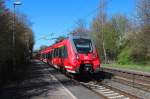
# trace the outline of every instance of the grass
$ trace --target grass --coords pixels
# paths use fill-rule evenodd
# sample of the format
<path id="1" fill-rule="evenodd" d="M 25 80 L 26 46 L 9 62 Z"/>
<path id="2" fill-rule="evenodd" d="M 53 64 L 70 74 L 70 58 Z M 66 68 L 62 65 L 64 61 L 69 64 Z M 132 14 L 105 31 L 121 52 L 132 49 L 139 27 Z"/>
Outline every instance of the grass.
<path id="1" fill-rule="evenodd" d="M 122 65 L 115 63 L 111 64 L 102 64 L 103 67 L 111 67 L 120 68 L 134 70 L 146 72 L 149 72 L 150 74 L 150 64 L 149 66 L 147 65 L 131 64 L 132 65 Z"/>

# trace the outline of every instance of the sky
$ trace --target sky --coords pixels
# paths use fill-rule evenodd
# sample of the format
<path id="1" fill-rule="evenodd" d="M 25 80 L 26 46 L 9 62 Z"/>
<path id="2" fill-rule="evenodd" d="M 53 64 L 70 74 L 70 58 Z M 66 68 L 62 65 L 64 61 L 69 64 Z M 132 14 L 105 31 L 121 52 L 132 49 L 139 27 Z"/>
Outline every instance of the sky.
<path id="1" fill-rule="evenodd" d="M 50 45 L 55 42 L 53 41 L 55 40 L 49 40 L 41 39 L 39 38 L 45 37 L 49 39 L 56 37 L 57 37 L 60 35 L 67 35 L 67 33 L 77 26 L 75 25 L 78 19 L 83 19 L 85 22 L 88 29 L 93 19 L 96 15 L 98 11 L 95 11 L 96 8 L 98 8 L 100 1 L 101 0 L 20 0 L 22 3 L 23 4 L 16 7 L 17 12 L 20 12 L 26 15 L 27 15 L 28 19 L 32 24 L 32 26 L 31 27 L 34 33 L 35 41 L 34 50 L 37 49 L 39 49 L 41 45 Z M 135 0 L 107 0 L 107 14 L 110 19 L 112 15 L 119 14 L 123 14 L 129 17 L 133 16 L 133 15 L 135 12 Z M 7 0 L 6 5 L 9 9 L 13 10 L 13 0 Z M 51 36 L 53 35 L 49 35 L 53 33 L 55 35 Z"/>

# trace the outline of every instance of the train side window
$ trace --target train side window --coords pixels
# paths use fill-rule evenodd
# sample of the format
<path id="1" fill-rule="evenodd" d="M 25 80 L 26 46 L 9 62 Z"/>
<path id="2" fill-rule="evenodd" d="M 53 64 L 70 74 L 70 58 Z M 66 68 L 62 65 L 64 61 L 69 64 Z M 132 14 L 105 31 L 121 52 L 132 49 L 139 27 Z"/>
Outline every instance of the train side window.
<path id="1" fill-rule="evenodd" d="M 55 51 L 52 50 L 51 55 L 51 57 L 52 59 L 54 54 L 52 53 Z"/>
<path id="2" fill-rule="evenodd" d="M 63 46 L 62 57 L 67 58 L 68 56 L 67 50 L 66 46 Z"/>
<path id="3" fill-rule="evenodd" d="M 57 57 L 59 57 L 59 48 L 57 48 Z"/>
<path id="4" fill-rule="evenodd" d="M 59 57 L 61 57 L 62 50 L 60 46 L 59 51 Z"/>
<path id="5" fill-rule="evenodd" d="M 66 46 L 64 47 L 65 53 L 64 51 L 65 55 L 65 58 L 69 57 L 68 56 L 67 47 Z"/>
<path id="6" fill-rule="evenodd" d="M 50 53 L 48 53 L 48 60 L 50 57 Z"/>
<path id="7" fill-rule="evenodd" d="M 59 52 L 60 52 L 59 48 L 57 48 L 57 57 L 59 57 Z"/>
<path id="8" fill-rule="evenodd" d="M 46 54 L 44 54 L 45 56 L 45 60 L 46 58 Z"/>
<path id="9" fill-rule="evenodd" d="M 60 57 L 60 48 L 58 48 L 58 57 Z"/>
<path id="10" fill-rule="evenodd" d="M 56 59 L 57 55 L 57 48 L 55 50 L 55 54 L 54 56 Z"/>
<path id="11" fill-rule="evenodd" d="M 47 53 L 47 58 L 49 58 L 49 53 Z"/>
<path id="12" fill-rule="evenodd" d="M 47 53 L 47 58 L 49 58 L 49 53 Z"/>
<path id="13" fill-rule="evenodd" d="M 64 59 L 64 45 L 62 48 L 62 56 Z"/>
<path id="14" fill-rule="evenodd" d="M 51 60 L 53 57 L 53 51 L 51 51 Z"/>
<path id="15" fill-rule="evenodd" d="M 54 59 L 56 55 L 56 49 L 54 49 Z"/>
<path id="16" fill-rule="evenodd" d="M 49 54 L 49 59 L 51 59 L 51 51 Z"/>
<path id="17" fill-rule="evenodd" d="M 57 52 L 56 57 L 60 56 L 59 55 L 59 49 L 57 47 Z"/>
<path id="18" fill-rule="evenodd" d="M 59 56 L 62 57 L 63 55 L 63 47 L 58 48 L 60 49 Z"/>
<path id="19" fill-rule="evenodd" d="M 55 50 L 55 57 L 57 57 L 57 47 Z"/>
<path id="20" fill-rule="evenodd" d="M 53 58 L 55 58 L 55 48 L 53 51 Z"/>

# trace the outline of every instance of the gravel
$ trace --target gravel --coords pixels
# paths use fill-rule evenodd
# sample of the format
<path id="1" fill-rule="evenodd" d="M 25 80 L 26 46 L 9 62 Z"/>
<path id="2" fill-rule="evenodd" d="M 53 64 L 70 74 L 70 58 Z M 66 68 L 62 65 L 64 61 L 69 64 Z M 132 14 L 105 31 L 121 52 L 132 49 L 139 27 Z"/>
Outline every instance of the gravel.
<path id="1" fill-rule="evenodd" d="M 104 79 L 106 80 L 102 81 L 102 83 L 106 84 L 115 88 L 126 92 L 127 93 L 129 93 L 138 97 L 141 99 L 150 99 L 150 92 L 145 91 L 135 88 L 134 87 L 125 85 L 118 82 L 113 81 L 109 79 Z"/>

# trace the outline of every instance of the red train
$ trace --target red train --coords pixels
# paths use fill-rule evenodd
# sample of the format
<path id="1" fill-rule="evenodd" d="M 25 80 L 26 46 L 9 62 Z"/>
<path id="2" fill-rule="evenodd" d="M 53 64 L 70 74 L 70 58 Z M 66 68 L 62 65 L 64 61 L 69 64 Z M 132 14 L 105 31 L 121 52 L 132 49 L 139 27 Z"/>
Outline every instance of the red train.
<path id="1" fill-rule="evenodd" d="M 64 40 L 57 43 L 45 49 L 40 52 L 40 60 L 49 64 L 55 67 L 56 68 L 68 73 L 75 74 L 79 74 L 84 72 L 88 72 L 93 73 L 99 71 L 100 67 L 100 62 L 98 54 L 92 41 L 92 40 L 86 37 L 77 36 L 73 36 L 65 39 Z"/>

